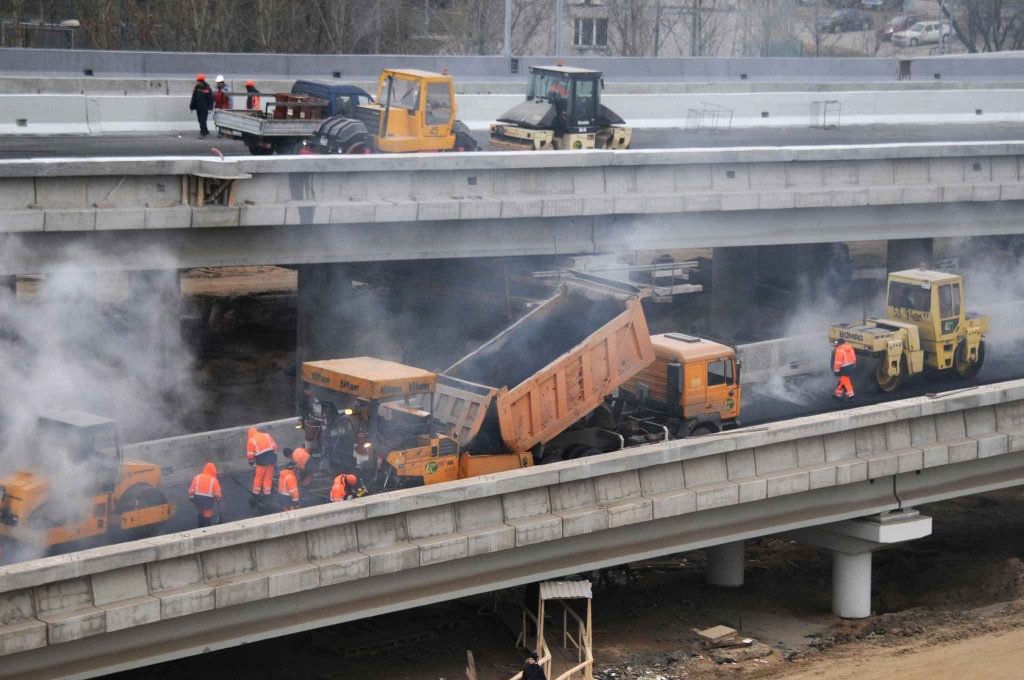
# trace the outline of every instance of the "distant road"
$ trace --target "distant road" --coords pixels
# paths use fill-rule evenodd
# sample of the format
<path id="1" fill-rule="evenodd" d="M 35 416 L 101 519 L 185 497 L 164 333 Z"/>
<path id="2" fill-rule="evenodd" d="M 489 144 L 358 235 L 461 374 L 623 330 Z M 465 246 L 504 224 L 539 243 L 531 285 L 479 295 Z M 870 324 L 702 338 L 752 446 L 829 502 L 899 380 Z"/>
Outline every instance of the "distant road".
<path id="1" fill-rule="evenodd" d="M 697 133 L 679 129 L 635 129 L 633 149 L 758 146 L 787 146 L 924 142 L 1009 141 L 1024 140 L 1024 123 L 992 123 L 991 124 L 846 126 L 836 130 L 823 130 L 806 127 L 738 129 L 708 133 Z M 165 156 L 185 155 L 194 156 L 213 155 L 212 148 L 218 148 L 226 155 L 248 155 L 248 149 L 240 142 L 212 136 L 204 140 L 198 138 L 198 134 L 165 133 L 109 136 L 0 137 L 0 159 L 33 158 Z M 487 137 L 485 132 L 476 132 L 477 139 L 486 149 Z"/>

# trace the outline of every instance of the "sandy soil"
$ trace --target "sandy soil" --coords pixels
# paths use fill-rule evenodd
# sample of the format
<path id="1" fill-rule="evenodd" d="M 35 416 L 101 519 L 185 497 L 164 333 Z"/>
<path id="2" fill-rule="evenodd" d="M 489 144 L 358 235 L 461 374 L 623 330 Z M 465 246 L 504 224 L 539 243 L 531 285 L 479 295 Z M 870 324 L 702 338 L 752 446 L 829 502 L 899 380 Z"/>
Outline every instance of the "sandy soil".
<path id="1" fill-rule="evenodd" d="M 841 658 L 829 659 L 810 664 L 799 672 L 785 673 L 786 680 L 809 680 L 823 678 L 834 680 L 928 680 L 983 678 L 987 680 L 1008 680 L 1021 678 L 1024 673 L 1024 630 L 1016 629 L 1007 632 L 992 634 L 944 644 L 926 641 L 899 647 L 895 649 L 857 648 L 848 650 Z M 1019 611 L 1013 625 L 1020 625 Z"/>
<path id="2" fill-rule="evenodd" d="M 595 582 L 594 629 L 595 678 L 602 680 L 845 679 L 927 680 L 1024 677 L 1024 565 L 1018 557 L 1024 550 L 1024 500 L 1019 492 L 1004 491 L 922 507 L 934 520 L 934 534 L 929 538 L 875 553 L 874 616 L 862 621 L 846 621 L 830 616 L 831 561 L 828 552 L 773 536 L 748 543 L 746 585 L 737 589 L 717 589 L 704 583 L 704 555 L 700 551 L 669 556 L 605 574 L 585 574 Z M 513 647 L 515 635 L 502 617 L 489 613 L 489 597 L 480 597 L 370 619 L 328 629 L 324 635 L 299 634 L 261 643 L 255 656 L 251 645 L 124 674 L 120 678 L 220 678 L 225 667 L 246 680 L 348 679 L 405 680 L 465 678 L 466 650 L 473 651 L 480 680 L 510 678 L 521 666 L 523 653 Z M 721 623 L 756 641 L 754 657 L 737 663 L 717 662 L 692 631 Z M 522 594 L 517 590 L 500 594 L 501 611 L 510 611 Z M 401 632 L 411 628 L 427 632 L 414 640 Z"/>

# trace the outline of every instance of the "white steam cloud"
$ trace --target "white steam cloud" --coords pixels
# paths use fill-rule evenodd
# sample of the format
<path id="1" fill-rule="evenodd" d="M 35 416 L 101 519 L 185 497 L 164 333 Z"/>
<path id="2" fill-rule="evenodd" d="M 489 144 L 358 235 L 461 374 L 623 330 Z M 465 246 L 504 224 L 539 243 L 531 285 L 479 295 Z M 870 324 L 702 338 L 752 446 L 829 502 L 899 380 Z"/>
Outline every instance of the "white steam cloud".
<path id="1" fill-rule="evenodd" d="M 60 499 L 68 514 L 74 515 L 85 501 L 83 490 L 96 475 L 91 466 L 76 462 L 60 444 L 40 438 L 37 426 L 38 415 L 59 416 L 69 410 L 85 411 L 118 420 L 121 443 L 181 432 L 186 414 L 200 404 L 192 378 L 192 358 L 181 337 L 180 293 L 175 287 L 177 265 L 169 255 L 159 260 L 164 271 L 116 277 L 115 285 L 100 290 L 98 281 L 112 278 L 95 274 L 105 268 L 101 254 L 80 248 L 61 254 L 66 266 L 46 274 L 37 285 L 23 278 L 20 297 L 6 285 L 0 287 L 0 417 L 0 478 L 22 469 L 35 470 L 52 481 L 51 499 Z M 20 247 L 8 241 L 1 256 L 4 270 L 19 261 Z"/>

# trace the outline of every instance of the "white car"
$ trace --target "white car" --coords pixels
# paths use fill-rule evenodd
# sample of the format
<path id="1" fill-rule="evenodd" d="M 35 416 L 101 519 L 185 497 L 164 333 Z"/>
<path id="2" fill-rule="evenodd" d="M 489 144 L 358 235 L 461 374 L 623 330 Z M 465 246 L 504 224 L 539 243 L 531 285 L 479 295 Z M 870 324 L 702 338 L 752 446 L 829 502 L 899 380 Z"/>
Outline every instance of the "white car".
<path id="1" fill-rule="evenodd" d="M 894 44 L 902 46 L 915 46 L 940 42 L 940 35 L 943 42 L 951 40 L 952 30 L 950 24 L 937 21 L 923 21 L 915 24 L 906 30 L 893 35 L 892 40 Z"/>

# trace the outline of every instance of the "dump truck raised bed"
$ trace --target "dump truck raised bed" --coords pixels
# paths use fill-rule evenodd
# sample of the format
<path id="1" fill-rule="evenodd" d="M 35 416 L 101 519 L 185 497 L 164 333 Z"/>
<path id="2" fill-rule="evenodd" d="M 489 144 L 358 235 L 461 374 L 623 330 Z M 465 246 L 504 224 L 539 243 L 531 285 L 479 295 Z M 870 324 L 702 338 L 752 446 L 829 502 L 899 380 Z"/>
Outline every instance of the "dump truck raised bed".
<path id="1" fill-rule="evenodd" d="M 435 413 L 473 452 L 533 451 L 535 458 L 586 448 L 602 448 L 609 438 L 620 442 L 620 437 L 601 426 L 574 429 L 574 425 L 595 411 L 619 386 L 655 360 L 641 301 L 646 292 L 630 283 L 590 278 L 577 274 L 566 277 L 555 295 L 487 343 L 439 375 Z"/>
<path id="2" fill-rule="evenodd" d="M 718 431 L 736 426 L 740 406 L 739 363 L 733 347 L 681 334 L 650 336 L 641 303 L 649 291 L 633 284 L 568 271 L 555 296 L 438 376 L 435 417 L 444 423 L 473 452 L 532 451 L 536 460 L 570 459 L 639 444 Z"/>

